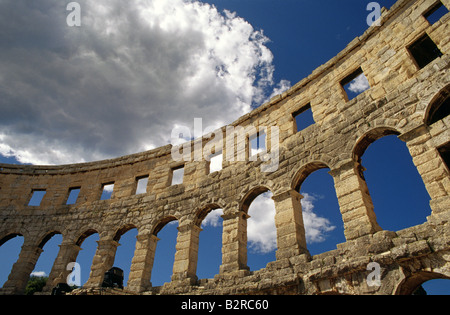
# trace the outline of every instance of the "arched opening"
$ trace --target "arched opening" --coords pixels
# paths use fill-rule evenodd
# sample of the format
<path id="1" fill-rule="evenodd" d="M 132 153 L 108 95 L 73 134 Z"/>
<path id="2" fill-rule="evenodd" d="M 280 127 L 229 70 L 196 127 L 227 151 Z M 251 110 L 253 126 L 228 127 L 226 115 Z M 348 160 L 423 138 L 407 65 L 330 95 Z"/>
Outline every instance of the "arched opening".
<path id="1" fill-rule="evenodd" d="M 160 222 L 155 228 L 153 234 L 159 238 L 156 248 L 151 277 L 151 282 L 153 286 L 160 286 L 167 282 L 171 282 L 176 249 L 176 245 L 178 233 L 178 220 L 174 217 L 170 216 L 160 221 Z"/>
<path id="2" fill-rule="evenodd" d="M 11 234 L 0 240 L 0 266 L 2 266 L 0 269 L 0 289 L 4 285 L 8 278 L 11 272 L 12 267 L 16 262 L 18 260 L 21 249 L 24 243 L 24 237 L 20 234 Z"/>
<path id="3" fill-rule="evenodd" d="M 43 250 L 35 266 L 33 271 L 30 275 L 29 285 L 27 286 L 25 294 L 31 294 L 42 291 L 43 288 L 48 277 L 49 276 L 59 251 L 59 246 L 62 242 L 63 238 L 60 232 L 51 232 L 44 237 L 38 247 Z M 37 286 L 33 285 L 32 282 L 38 282 L 41 283 Z"/>
<path id="4" fill-rule="evenodd" d="M 425 119 L 425 125 L 431 125 L 444 118 L 450 115 L 450 84 L 438 94 L 433 100 L 428 107 Z"/>
<path id="5" fill-rule="evenodd" d="M 344 227 L 338 201 L 335 190 L 333 178 L 329 173 L 329 168 L 323 168 L 310 174 L 301 186 L 300 193 L 304 198 L 301 200 L 304 225 L 308 250 L 312 256 L 314 255 L 337 249 L 337 244 L 346 242 L 344 231 Z"/>
<path id="6" fill-rule="evenodd" d="M 450 295 L 450 278 L 442 274 L 433 272 L 418 272 L 413 274 L 403 281 L 399 286 L 396 293 L 398 295 Z"/>
<path id="7" fill-rule="evenodd" d="M 199 279 L 209 279 L 214 277 L 219 271 L 222 260 L 222 244 L 223 222 L 222 216 L 223 214 L 223 209 L 216 205 L 205 207 L 198 215 L 196 225 L 201 227 L 202 231 L 200 232 L 199 243 L 197 269 L 197 275 Z"/>
<path id="8" fill-rule="evenodd" d="M 274 201 L 272 199 L 272 193 L 268 191 L 261 194 L 254 199 L 249 208 L 248 212 L 249 218 L 247 228 L 248 250 L 248 265 L 251 270 L 257 270 L 263 268 L 265 268 L 268 263 L 276 260 L 277 238 L 277 233 L 275 223 L 275 215 L 276 213 Z"/>
<path id="9" fill-rule="evenodd" d="M 96 253 L 97 248 L 99 239 L 100 239 L 99 235 L 97 231 L 91 229 L 82 234 L 77 240 L 76 244 L 82 248 L 78 254 L 76 261 L 80 266 L 81 276 L 80 282 L 82 286 L 89 280 L 93 259 Z"/>
<path id="10" fill-rule="evenodd" d="M 127 225 L 122 228 L 118 230 L 114 238 L 114 240 L 120 243 L 116 251 L 115 260 L 113 266 L 122 269 L 124 273 L 123 285 L 126 286 L 131 268 L 131 265 L 135 250 L 136 246 L 138 231 L 136 227 L 132 225 Z"/>
<path id="11" fill-rule="evenodd" d="M 272 193 L 267 187 L 257 187 L 247 194 L 243 201 L 241 209 L 249 215 L 247 222 L 247 264 L 250 270 L 258 270 L 265 267 L 268 263 L 276 260 L 277 238 L 277 233 L 275 223 L 275 205 L 272 199 Z"/>
<path id="12" fill-rule="evenodd" d="M 295 175 L 293 187 L 304 197 L 301 201 L 304 227 L 308 250 L 311 255 L 315 255 L 336 249 L 337 245 L 346 241 L 344 233 L 344 228 L 342 218 L 334 184 L 333 177 L 328 173 L 330 170 L 327 165 L 321 162 L 313 162 L 306 165 Z"/>
<path id="13" fill-rule="evenodd" d="M 361 169 L 360 174 L 366 181 L 374 207 L 375 212 L 378 224 L 385 230 L 397 231 L 426 222 L 426 217 L 432 213 L 429 205 L 430 197 L 426 190 L 422 179 L 413 163 L 412 158 L 405 143 L 399 139 L 392 132 L 382 133 L 375 137 L 369 137 L 364 146 L 359 147 L 358 159 Z"/>

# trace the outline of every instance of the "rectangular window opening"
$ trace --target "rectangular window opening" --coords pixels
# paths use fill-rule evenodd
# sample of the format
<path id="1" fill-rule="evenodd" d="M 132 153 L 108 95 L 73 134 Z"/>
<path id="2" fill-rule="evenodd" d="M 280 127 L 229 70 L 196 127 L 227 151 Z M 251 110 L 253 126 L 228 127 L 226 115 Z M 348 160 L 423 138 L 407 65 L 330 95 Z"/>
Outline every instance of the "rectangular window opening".
<path id="1" fill-rule="evenodd" d="M 147 192 L 147 188 L 149 177 L 150 176 L 142 176 L 144 177 L 140 177 L 136 178 L 137 182 L 136 195 L 143 194 L 144 194 Z"/>
<path id="2" fill-rule="evenodd" d="M 79 187 L 75 187 L 77 188 L 70 188 L 69 190 L 69 194 L 68 198 L 66 202 L 66 205 L 75 205 L 79 195 L 81 188 Z"/>
<path id="3" fill-rule="evenodd" d="M 294 119 L 295 123 L 295 132 L 299 132 L 314 124 L 316 124 L 315 123 L 310 103 L 292 115 Z"/>
<path id="4" fill-rule="evenodd" d="M 32 196 L 29 202 L 28 206 L 31 206 L 36 207 L 40 206 L 43 199 L 46 193 L 46 190 L 33 190 L 32 192 Z"/>
<path id="5" fill-rule="evenodd" d="M 260 153 L 267 152 L 266 139 L 266 134 L 264 130 L 260 130 L 259 132 L 249 138 L 249 157 L 253 157 Z"/>
<path id="6" fill-rule="evenodd" d="M 444 163 L 449 171 L 450 171 L 450 142 L 439 148 L 438 149 L 440 155 Z"/>
<path id="7" fill-rule="evenodd" d="M 423 15 L 431 25 L 435 24 L 437 22 L 448 13 L 449 13 L 449 11 L 445 5 L 443 5 L 441 1 L 438 1 L 434 6 Z"/>
<path id="8" fill-rule="evenodd" d="M 223 154 L 224 153 L 220 152 L 210 156 L 209 173 L 212 173 L 217 172 L 222 170 L 223 166 Z"/>
<path id="9" fill-rule="evenodd" d="M 107 183 L 102 185 L 102 193 L 100 201 L 101 200 L 108 200 L 112 198 L 112 196 L 114 189 L 114 183 Z"/>
<path id="10" fill-rule="evenodd" d="M 411 45 L 410 45 L 408 49 L 415 61 L 418 67 L 421 69 L 423 68 L 434 60 L 442 56 L 443 54 L 436 45 L 427 34 L 425 34 L 417 40 Z"/>
<path id="11" fill-rule="evenodd" d="M 184 174 L 184 165 L 173 169 L 172 170 L 172 179 L 171 186 L 183 184 Z"/>
<path id="12" fill-rule="evenodd" d="M 347 99 L 349 101 L 353 99 L 362 93 L 370 88 L 370 85 L 366 76 L 361 68 L 358 69 L 342 80 L 340 83 L 342 87 L 346 93 Z"/>

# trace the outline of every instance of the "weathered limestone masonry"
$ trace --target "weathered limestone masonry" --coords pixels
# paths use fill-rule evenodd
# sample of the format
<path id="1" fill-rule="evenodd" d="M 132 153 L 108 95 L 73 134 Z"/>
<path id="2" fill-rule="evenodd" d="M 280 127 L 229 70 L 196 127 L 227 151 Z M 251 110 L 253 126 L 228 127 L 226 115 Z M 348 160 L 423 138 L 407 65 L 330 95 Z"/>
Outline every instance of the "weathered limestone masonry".
<path id="1" fill-rule="evenodd" d="M 438 117 L 448 105 L 450 89 L 450 13 L 432 25 L 423 17 L 436 4 L 435 0 L 399 0 L 389 11 L 383 10 L 381 27 L 372 26 L 360 37 L 355 39 L 339 54 L 288 91 L 234 122 L 232 126 L 278 126 L 280 131 L 280 166 L 274 173 L 263 173 L 260 169 L 261 162 L 224 162 L 222 171 L 208 174 L 208 162 L 185 162 L 184 184 L 171 186 L 172 169 L 180 165 L 172 161 L 170 145 L 151 151 L 100 162 L 60 166 L 26 166 L 0 165 L 0 245 L 18 234 L 24 237 L 24 245 L 7 281 L 1 290 L 1 294 L 18 294 L 22 292 L 46 241 L 55 234 L 62 234 L 63 240 L 46 287 L 47 293 L 55 284 L 66 281 L 66 264 L 75 261 L 85 238 L 97 232 L 100 237 L 89 280 L 85 287 L 93 290 L 102 283 L 104 273 L 112 266 L 121 235 L 133 228 L 138 228 L 137 242 L 126 291 L 137 293 L 162 294 L 409 294 L 424 281 L 435 278 L 450 278 L 450 181 L 448 158 L 450 135 L 450 116 Z M 399 231 L 382 231 L 376 220 L 376 213 L 363 174 L 360 157 L 371 143 L 390 133 L 398 135 L 406 144 L 431 199 L 431 213 L 424 224 Z M 345 230 L 346 241 L 335 250 L 312 257 L 308 254 L 302 217 L 299 188 L 308 175 L 320 168 L 329 168 L 334 181 Z M 276 208 L 277 245 L 276 260 L 263 269 L 251 272 L 247 266 L 247 207 L 259 193 L 271 190 Z M 196 276 L 198 243 L 201 236 L 201 222 L 209 212 L 218 208 L 224 209 L 222 260 L 219 274 L 212 279 L 198 280 Z M 159 288 L 153 288 L 150 281 L 159 232 L 169 221 L 178 220 L 179 227 L 172 281 Z M 358 69 L 362 70 L 372 87 L 349 102 L 341 83 Z M 414 55 L 413 48 L 426 33 L 441 53 L 424 67 Z M 315 124 L 297 133 L 293 115 L 310 103 Z M 381 266 L 381 286 L 369 286 L 366 279 L 370 272 L 366 268 L 373 261 Z M 46 194 L 39 207 L 28 206 L 32 191 L 45 190 Z M 149 176 L 147 193 L 136 195 L 137 180 L 143 176 Z M 115 183 L 111 200 L 100 200 L 102 185 Z M 65 205 L 71 188 L 81 188 L 76 205 Z M 441 0 L 446 7 L 450 9 L 450 0 Z"/>

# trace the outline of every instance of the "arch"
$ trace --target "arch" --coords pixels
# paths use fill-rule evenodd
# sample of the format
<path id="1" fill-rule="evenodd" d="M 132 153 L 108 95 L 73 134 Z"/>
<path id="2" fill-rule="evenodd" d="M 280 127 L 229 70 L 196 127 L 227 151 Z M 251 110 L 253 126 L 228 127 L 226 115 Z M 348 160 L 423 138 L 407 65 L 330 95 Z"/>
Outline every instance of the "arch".
<path id="1" fill-rule="evenodd" d="M 246 232 L 247 234 L 247 264 L 250 270 L 257 270 L 266 267 L 268 263 L 272 262 L 276 260 L 276 252 L 278 249 L 277 229 L 275 219 L 277 214 L 274 200 L 272 199 L 273 195 L 271 191 L 267 190 L 262 192 L 253 198 L 246 213 L 248 214 L 248 220 Z"/>
<path id="2" fill-rule="evenodd" d="M 80 249 L 80 252 L 77 251 L 75 261 L 80 264 L 81 268 L 81 284 L 83 285 L 89 280 L 94 258 L 98 247 L 98 242 L 100 239 L 100 233 L 96 229 L 90 228 L 84 232 L 80 234 L 75 243 Z"/>
<path id="3" fill-rule="evenodd" d="M 171 281 L 173 274 L 174 276 L 175 262 L 175 258 L 177 254 L 177 246 L 179 240 L 178 237 L 180 233 L 178 226 L 179 221 L 175 216 L 169 215 L 158 220 L 153 229 L 152 234 L 157 237 L 157 245 L 155 245 L 154 259 L 150 279 L 153 285 L 159 286 Z M 174 222 L 178 223 L 174 226 L 168 226 L 170 222 Z"/>
<path id="4" fill-rule="evenodd" d="M 404 141 L 398 137 L 398 131 L 391 128 L 384 127 L 373 129 L 362 137 L 354 147 L 355 171 L 366 193 L 365 198 L 370 204 L 374 212 L 376 222 L 383 229 L 398 231 L 413 226 L 424 223 L 431 212 L 429 205 L 430 197 L 425 188 L 423 179 L 420 175 L 416 166 L 413 161 L 410 150 Z"/>
<path id="5" fill-rule="evenodd" d="M 248 214 L 249 207 L 256 197 L 271 190 L 269 187 L 264 186 L 260 185 L 260 186 L 255 187 L 248 191 L 241 199 L 239 209 Z"/>
<path id="6" fill-rule="evenodd" d="M 62 235 L 62 233 L 58 231 L 53 231 L 48 233 L 43 237 L 42 237 L 40 242 L 38 246 L 41 249 L 43 249 L 45 245 L 53 236 L 58 235 Z"/>
<path id="7" fill-rule="evenodd" d="M 312 161 L 303 166 L 297 171 L 293 177 L 291 184 L 291 188 L 299 192 L 301 190 L 301 186 L 308 176 L 314 172 L 321 169 L 328 168 L 330 167 L 325 163 L 321 161 Z"/>
<path id="8" fill-rule="evenodd" d="M 395 292 L 395 295 L 411 295 L 423 284 L 428 281 L 438 279 L 445 279 L 450 280 L 450 277 L 440 273 L 434 272 L 423 271 L 419 271 L 411 275 L 402 281 L 398 286 Z"/>
<path id="9" fill-rule="evenodd" d="M 0 246 L 4 243 L 16 237 L 23 237 L 27 244 L 32 238 L 33 240 L 35 236 L 31 234 L 27 227 L 22 227 L 18 228 L 17 226 L 12 226 L 6 231 L 4 231 L 0 232 Z"/>
<path id="10" fill-rule="evenodd" d="M 355 146 L 353 147 L 352 154 L 353 160 L 356 162 L 361 163 L 361 159 L 367 149 L 372 143 L 381 138 L 390 135 L 400 135 L 401 133 L 397 130 L 392 127 L 383 126 L 385 127 L 378 127 L 370 130 L 363 134 L 356 142 Z"/>
<path id="11" fill-rule="evenodd" d="M 273 192 L 268 185 L 262 185 L 260 184 L 243 193 L 239 205 L 239 209 L 242 215 L 240 220 L 239 227 L 240 234 L 239 238 L 242 246 L 240 255 L 244 257 L 246 268 L 257 266 L 258 269 L 270 262 L 275 260 L 276 240 L 276 232 L 275 217 L 276 213 L 275 206 L 271 197 L 273 196 Z M 254 203 L 257 198 L 268 198 L 262 196 L 266 194 L 270 194 L 269 198 L 271 203 L 273 203 L 273 217 L 266 217 L 270 212 L 270 206 L 263 209 L 263 211 L 255 212 L 252 219 L 249 214 L 250 208 Z M 266 236 L 271 240 L 270 236 L 266 235 L 265 235 L 261 241 L 261 233 L 259 232 L 261 224 L 265 225 L 263 229 L 266 231 L 272 231 L 272 226 L 275 233 L 274 239 L 275 241 L 275 247 L 272 251 L 272 242 L 267 249 L 266 247 L 267 241 Z M 253 249 L 252 250 L 249 256 L 249 249 Z M 259 199 L 263 201 L 268 199 Z"/>
<path id="12" fill-rule="evenodd" d="M 223 220 L 220 216 L 224 207 L 221 206 L 217 203 L 212 203 L 198 209 L 195 216 L 194 224 L 198 229 L 199 237 L 193 237 L 190 248 L 194 253 L 193 258 L 197 260 L 196 276 L 199 278 L 212 278 L 219 273 L 222 260 L 222 247 L 223 225 Z M 195 228 L 194 228 L 194 235 L 196 230 Z"/>
<path id="13" fill-rule="evenodd" d="M 18 233 L 11 233 L 4 236 L 0 239 L 0 260 L 1 264 L 0 277 L 0 290 L 11 275 L 14 264 L 16 263 L 22 250 L 22 247 L 25 243 L 25 238 L 22 234 Z M 12 241 L 9 243 L 7 242 Z"/>
<path id="14" fill-rule="evenodd" d="M 137 239 L 138 231 L 137 227 L 133 224 L 126 224 L 117 230 L 113 239 L 115 241 L 121 244 L 116 249 L 113 266 L 122 269 L 123 273 L 123 284 L 125 285 L 128 281 L 131 270 L 132 261 L 135 254 L 137 243 Z"/>
<path id="15" fill-rule="evenodd" d="M 38 251 L 36 251 L 36 255 L 35 260 L 33 265 L 28 265 L 33 268 L 30 271 L 30 277 L 41 278 L 40 283 L 44 286 L 40 287 L 36 287 L 31 290 L 31 293 L 27 288 L 26 294 L 33 294 L 37 292 L 42 292 L 47 286 L 51 286 L 52 280 L 50 280 L 53 271 L 56 265 L 58 265 L 58 256 L 60 252 L 62 243 L 64 238 L 62 233 L 56 230 L 54 230 L 47 233 L 41 237 L 36 239 L 41 241 L 37 244 Z"/>
<path id="16" fill-rule="evenodd" d="M 209 204 L 203 207 L 198 209 L 195 215 L 194 220 L 194 224 L 199 227 L 201 227 L 201 225 L 204 219 L 213 211 L 218 209 L 222 209 L 225 208 L 219 205 L 220 204 L 212 203 L 214 204 Z"/>
<path id="17" fill-rule="evenodd" d="M 122 236 L 128 232 L 129 231 L 133 229 L 137 229 L 137 227 L 133 224 L 127 224 L 117 230 L 114 237 L 113 238 L 114 241 L 118 242 Z"/>
<path id="18" fill-rule="evenodd" d="M 433 98 L 426 109 L 424 119 L 424 123 L 429 126 L 444 118 L 450 114 L 450 85 L 448 85 L 437 93 Z"/>
<path id="19" fill-rule="evenodd" d="M 0 246 L 1 246 L 10 240 L 15 238 L 18 237 L 25 237 L 22 234 L 18 233 L 12 233 L 10 234 L 9 234 L 0 239 Z"/>
<path id="20" fill-rule="evenodd" d="M 346 241 L 344 230 L 343 218 L 337 196 L 335 182 L 333 177 L 330 173 L 330 169 L 325 165 L 322 164 L 318 165 L 311 165 L 305 169 L 305 171 L 299 174 L 305 177 L 296 187 L 303 198 L 301 202 L 302 215 L 305 231 L 306 244 L 308 251 L 311 255 L 317 255 L 337 248 L 337 245 Z"/>
<path id="21" fill-rule="evenodd" d="M 81 246 L 84 241 L 89 237 L 92 235 L 96 234 L 100 234 L 99 233 L 97 230 L 93 229 L 89 229 L 87 230 L 79 236 L 75 244 L 78 246 Z"/>
<path id="22" fill-rule="evenodd" d="M 178 221 L 178 219 L 174 216 L 166 216 L 158 221 L 153 229 L 152 234 L 156 236 L 157 236 L 160 231 L 169 223 L 173 221 Z"/>

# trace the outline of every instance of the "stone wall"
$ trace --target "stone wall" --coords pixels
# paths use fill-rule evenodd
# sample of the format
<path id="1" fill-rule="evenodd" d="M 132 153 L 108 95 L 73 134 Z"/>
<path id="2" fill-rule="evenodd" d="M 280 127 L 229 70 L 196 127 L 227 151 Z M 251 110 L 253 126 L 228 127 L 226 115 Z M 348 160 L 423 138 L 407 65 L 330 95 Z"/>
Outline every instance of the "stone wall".
<path id="1" fill-rule="evenodd" d="M 399 1 L 388 11 L 384 9 L 381 27 L 372 26 L 361 36 L 352 41 L 342 52 L 284 93 L 234 122 L 231 126 L 277 126 L 279 131 L 279 166 L 275 172 L 261 172 L 262 161 L 224 161 L 222 171 L 209 174 L 207 161 L 173 162 L 170 146 L 106 161 L 60 166 L 32 166 L 0 165 L 0 246 L 14 235 L 23 235 L 24 241 L 21 254 L 0 294 L 21 294 L 49 236 L 62 233 L 63 239 L 46 287 L 48 292 L 55 284 L 66 281 L 66 264 L 75 261 L 83 241 L 91 234 L 98 233 L 100 237 L 89 280 L 84 287 L 93 289 L 100 286 L 105 272 L 112 266 L 120 237 L 130 229 L 138 228 L 136 247 L 126 290 L 136 293 L 164 294 L 409 294 L 424 281 L 435 278 L 450 278 L 450 177 L 448 167 L 438 150 L 450 142 L 450 116 L 431 122 L 432 117 L 441 104 L 447 104 L 450 91 L 450 60 L 449 13 L 432 26 L 423 16 L 437 2 L 433 0 Z M 363 174 L 361 156 L 371 143 L 389 134 L 398 135 L 406 144 L 431 199 L 431 212 L 426 223 L 400 231 L 382 231 L 376 220 L 376 213 Z M 329 168 L 334 181 L 343 221 L 346 242 L 338 245 L 336 250 L 311 257 L 307 249 L 300 199 L 299 188 L 308 175 L 321 168 Z M 263 269 L 251 272 L 247 266 L 247 207 L 257 195 L 271 190 L 276 209 L 277 245 L 276 260 Z M 222 260 L 219 274 L 212 279 L 198 280 L 196 276 L 198 243 L 201 236 L 200 223 L 211 210 L 224 209 Z M 164 225 L 176 219 L 179 225 L 172 281 L 159 288 L 153 288 L 150 281 L 158 233 Z M 425 34 L 434 42 L 442 54 L 424 67 L 420 67 L 409 48 Z M 369 81 L 370 88 L 350 101 L 340 83 L 360 68 Z M 293 115 L 309 104 L 312 110 L 315 124 L 297 133 Z M 366 280 L 370 272 L 366 266 L 375 261 L 381 268 L 381 286 L 369 287 Z M 171 186 L 172 169 L 184 165 L 183 184 Z M 46 195 L 39 206 L 28 206 L 32 193 L 37 190 L 46 190 Z M 137 180 L 144 176 L 149 176 L 147 193 L 136 195 Z M 103 185 L 115 183 L 111 200 L 100 200 Z M 76 205 L 65 205 L 71 188 L 81 188 Z M 198 139 L 190 144 L 206 146 L 208 139 Z M 441 0 L 446 7 L 450 9 L 450 0 Z M 222 153 L 227 154 L 225 144 Z"/>

